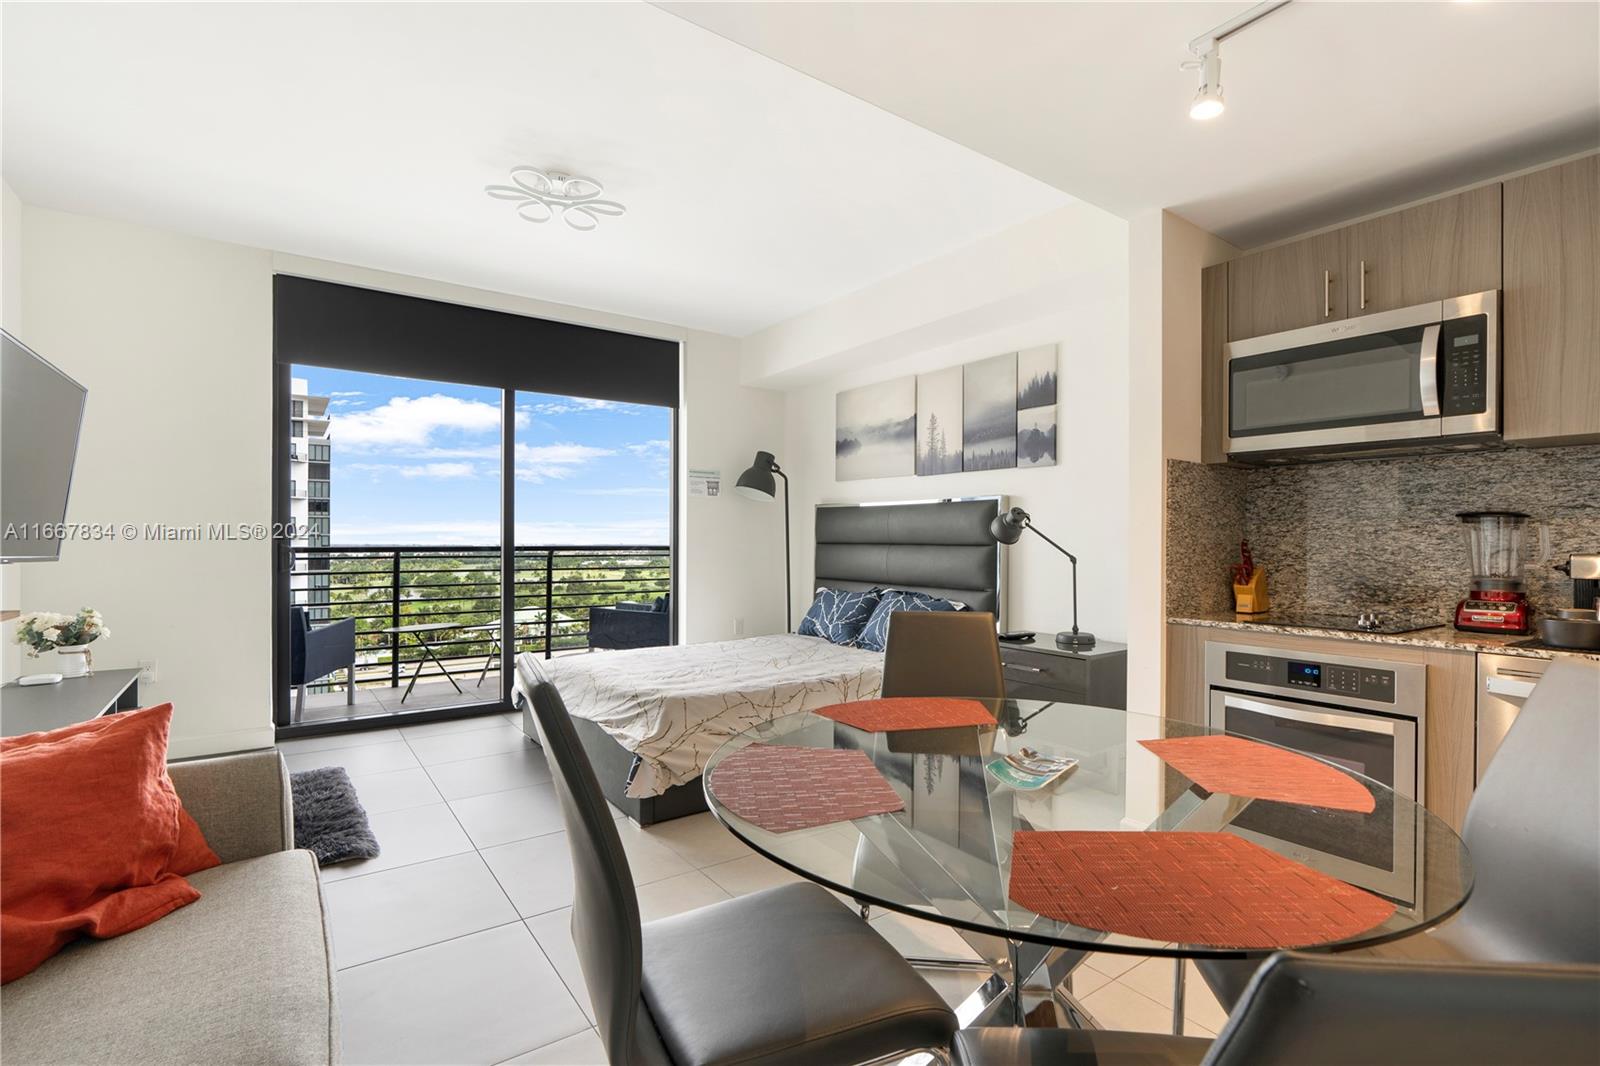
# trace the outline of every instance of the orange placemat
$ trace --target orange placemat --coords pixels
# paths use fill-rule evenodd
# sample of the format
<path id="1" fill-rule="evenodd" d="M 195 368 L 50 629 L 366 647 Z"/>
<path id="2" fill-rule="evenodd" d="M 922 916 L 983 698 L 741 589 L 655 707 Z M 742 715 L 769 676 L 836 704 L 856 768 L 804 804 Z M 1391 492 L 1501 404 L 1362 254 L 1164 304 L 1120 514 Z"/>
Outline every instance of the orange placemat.
<path id="1" fill-rule="evenodd" d="M 1372 813 L 1376 807 L 1373 795 L 1360 781 L 1328 764 L 1296 752 L 1232 736 L 1210 735 L 1139 741 L 1141 745 L 1207 791 L 1361 813 Z"/>
<path id="2" fill-rule="evenodd" d="M 1225 948 L 1289 948 L 1321 945 L 1357 935 L 1389 919 L 1396 905 L 1232 834 L 1188 832 L 1023 832 L 1014 834 L 1009 898 L 1037 914 L 1087 928 L 1167 942 Z"/>
<path id="3" fill-rule="evenodd" d="M 822 707 L 816 713 L 847 725 L 871 732 L 885 732 L 970 726 L 995 726 L 995 716 L 982 703 L 971 699 L 949 698 L 901 697 L 850 702 Z"/>
<path id="4" fill-rule="evenodd" d="M 717 800 L 738 816 L 772 832 L 784 832 L 904 809 L 903 801 L 864 753 L 856 750 L 815 749 L 755 743 L 726 757 L 711 772 L 709 787 Z"/>

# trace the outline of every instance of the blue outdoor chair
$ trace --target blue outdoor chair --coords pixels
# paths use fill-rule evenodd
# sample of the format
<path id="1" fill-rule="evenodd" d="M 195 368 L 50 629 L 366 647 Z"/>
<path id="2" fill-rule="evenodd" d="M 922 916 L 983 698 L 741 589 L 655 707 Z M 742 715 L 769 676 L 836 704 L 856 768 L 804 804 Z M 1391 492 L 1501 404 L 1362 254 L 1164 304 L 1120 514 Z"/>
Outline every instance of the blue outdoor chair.
<path id="1" fill-rule="evenodd" d="M 291 607 L 290 681 L 296 690 L 294 720 L 299 721 L 303 713 L 307 685 L 340 669 L 346 670 L 347 705 L 353 705 L 355 692 L 354 664 L 355 660 L 355 619 L 345 619 L 313 628 L 306 612 L 302 607 Z"/>

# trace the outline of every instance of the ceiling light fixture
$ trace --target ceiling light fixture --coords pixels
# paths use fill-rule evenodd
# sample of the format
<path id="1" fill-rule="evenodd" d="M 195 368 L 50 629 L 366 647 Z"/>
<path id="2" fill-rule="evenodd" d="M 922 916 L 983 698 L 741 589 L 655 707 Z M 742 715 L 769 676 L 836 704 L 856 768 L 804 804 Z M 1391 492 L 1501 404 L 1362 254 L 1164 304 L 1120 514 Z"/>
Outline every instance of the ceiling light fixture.
<path id="1" fill-rule="evenodd" d="M 1196 61 L 1185 65 L 1199 69 L 1199 86 L 1190 107 L 1189 114 L 1192 119 L 1203 121 L 1217 117 L 1224 111 L 1225 105 L 1220 78 L 1220 55 L 1217 47 L 1214 43 L 1212 48 Z"/>
<path id="2" fill-rule="evenodd" d="M 572 229 L 584 232 L 595 230 L 601 215 L 617 217 L 626 213 L 626 206 L 614 200 L 600 199 L 604 187 L 593 179 L 548 172 L 529 166 L 517 166 L 510 171 L 511 185 L 487 185 L 484 191 L 492 198 L 520 202 L 515 212 L 526 221 L 542 224 L 560 215 Z"/>
<path id="3" fill-rule="evenodd" d="M 1225 108 L 1220 72 L 1220 45 L 1222 41 L 1269 14 L 1286 5 L 1291 0 L 1276 0 L 1258 4 L 1194 39 L 1187 45 L 1194 58 L 1181 64 L 1180 69 L 1190 69 L 1199 71 L 1199 84 L 1189 110 L 1190 118 L 1199 121 L 1210 120 L 1222 114 Z"/>

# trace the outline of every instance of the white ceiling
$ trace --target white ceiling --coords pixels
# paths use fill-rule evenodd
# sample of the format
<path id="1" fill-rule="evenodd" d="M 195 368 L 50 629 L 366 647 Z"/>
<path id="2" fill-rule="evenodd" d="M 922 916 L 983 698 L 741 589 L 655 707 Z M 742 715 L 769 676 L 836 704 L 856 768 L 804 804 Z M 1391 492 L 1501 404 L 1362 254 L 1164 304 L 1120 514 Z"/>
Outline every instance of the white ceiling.
<path id="1" fill-rule="evenodd" d="M 1192 39 L 1252 5 L 1237 3 L 664 3 L 673 12 L 1121 216 L 1165 207 L 1244 248 L 1600 145 L 1600 6 L 1593 3 L 1293 3 L 1248 28 L 1222 46 L 1226 114 L 1207 124 L 1186 117 L 1197 76 L 1178 68 Z"/>
<path id="2" fill-rule="evenodd" d="M 23 201 L 232 241 L 742 336 L 1071 201 L 1055 189 L 646 4 L 9 5 L 3 9 L 3 173 Z M 522 163 L 598 178 L 629 212 L 584 235 L 558 222 L 530 225 L 481 190 Z"/>

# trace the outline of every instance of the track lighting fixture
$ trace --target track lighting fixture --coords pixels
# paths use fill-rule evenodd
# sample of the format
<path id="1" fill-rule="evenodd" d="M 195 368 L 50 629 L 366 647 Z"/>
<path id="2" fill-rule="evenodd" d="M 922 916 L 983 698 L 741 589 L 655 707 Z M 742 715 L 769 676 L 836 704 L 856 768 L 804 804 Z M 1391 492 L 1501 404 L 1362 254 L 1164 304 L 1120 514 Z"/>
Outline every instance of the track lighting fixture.
<path id="1" fill-rule="evenodd" d="M 1219 46 L 1214 43 L 1212 48 L 1197 60 L 1184 65 L 1199 70 L 1199 86 L 1189 109 L 1190 118 L 1202 121 L 1212 119 L 1220 115 L 1226 109 L 1220 79 L 1220 59 Z"/>
<path id="2" fill-rule="evenodd" d="M 1225 107 L 1220 71 L 1221 67 L 1220 50 L 1221 42 L 1251 24 L 1287 4 L 1290 0 L 1274 0 L 1258 4 L 1191 41 L 1187 47 L 1194 58 L 1181 64 L 1181 69 L 1198 70 L 1199 84 L 1189 110 L 1190 119 L 1201 121 L 1211 120 L 1222 114 Z"/>

